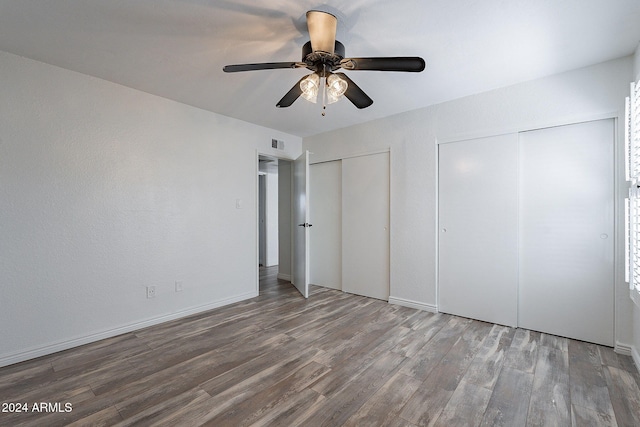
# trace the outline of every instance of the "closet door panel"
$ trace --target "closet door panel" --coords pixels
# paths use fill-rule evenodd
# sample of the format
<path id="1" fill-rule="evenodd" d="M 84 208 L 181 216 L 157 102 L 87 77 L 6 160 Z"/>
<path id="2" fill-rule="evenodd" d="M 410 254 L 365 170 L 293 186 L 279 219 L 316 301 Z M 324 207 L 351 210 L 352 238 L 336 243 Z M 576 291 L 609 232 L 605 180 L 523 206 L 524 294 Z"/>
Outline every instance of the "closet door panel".
<path id="1" fill-rule="evenodd" d="M 390 265 L 389 229 L 390 217 L 390 172 L 389 152 L 342 159 L 342 289 L 346 292 L 385 300 L 389 299 Z"/>
<path id="2" fill-rule="evenodd" d="M 517 134 L 511 134 L 439 145 L 439 209 L 438 310 L 443 312 L 510 326 L 517 325 L 517 245 Z"/>
<path id="3" fill-rule="evenodd" d="M 614 344 L 614 302 L 614 191 L 613 152 L 614 130 L 613 120 L 601 120 L 520 133 L 520 176 L 519 227 L 520 231 L 519 326 L 530 329 L 610 346 Z"/>

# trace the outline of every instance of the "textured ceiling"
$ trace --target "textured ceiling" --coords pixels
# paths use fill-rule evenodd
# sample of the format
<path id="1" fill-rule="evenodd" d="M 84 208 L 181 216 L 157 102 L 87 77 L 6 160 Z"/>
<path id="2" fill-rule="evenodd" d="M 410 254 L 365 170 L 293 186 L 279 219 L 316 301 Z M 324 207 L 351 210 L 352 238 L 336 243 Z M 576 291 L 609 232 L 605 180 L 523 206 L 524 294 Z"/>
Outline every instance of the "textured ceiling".
<path id="1" fill-rule="evenodd" d="M 274 0 L 263 2 L 244 0 L 0 0 L 0 50 L 70 69 L 201 108 L 299 136 L 312 135 L 473 94 L 629 55 L 640 41 L 640 0 L 625 0 L 344 0 L 321 3 L 304 0 Z M 301 47 L 307 40 L 305 13 L 311 9 L 326 10 L 339 17 L 337 38 L 346 46 L 346 56 L 423 56 L 428 66 L 422 74 L 360 71 L 348 72 L 349 76 L 375 100 L 373 106 L 360 111 L 346 100 L 328 106 L 327 115 L 321 118 L 321 106 L 300 99 L 287 109 L 277 109 L 274 104 L 308 71 L 304 69 L 259 71 L 230 74 L 221 72 L 225 64 L 301 60 Z"/>

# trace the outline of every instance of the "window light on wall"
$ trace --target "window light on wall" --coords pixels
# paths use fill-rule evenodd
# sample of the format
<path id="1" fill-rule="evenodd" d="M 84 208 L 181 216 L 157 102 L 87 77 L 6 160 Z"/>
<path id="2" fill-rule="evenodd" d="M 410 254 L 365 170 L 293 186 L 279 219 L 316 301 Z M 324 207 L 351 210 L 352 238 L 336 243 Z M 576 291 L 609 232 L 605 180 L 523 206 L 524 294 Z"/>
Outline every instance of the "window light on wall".
<path id="1" fill-rule="evenodd" d="M 629 283 L 634 301 L 640 305 L 640 82 L 631 83 L 630 96 L 626 99 L 625 154 L 627 179 L 630 183 L 629 196 L 625 201 L 626 242 L 625 247 L 627 272 L 625 276 Z"/>

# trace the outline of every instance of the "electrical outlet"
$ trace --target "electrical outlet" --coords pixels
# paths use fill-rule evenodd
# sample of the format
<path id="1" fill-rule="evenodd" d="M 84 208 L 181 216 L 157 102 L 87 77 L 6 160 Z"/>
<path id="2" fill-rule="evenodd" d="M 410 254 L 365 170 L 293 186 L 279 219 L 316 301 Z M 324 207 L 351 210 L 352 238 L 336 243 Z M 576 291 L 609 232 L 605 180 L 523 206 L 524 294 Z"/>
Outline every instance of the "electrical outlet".
<path id="1" fill-rule="evenodd" d="M 175 284 L 175 292 L 182 292 L 183 290 L 183 282 L 181 281 L 176 281 Z"/>
<path id="2" fill-rule="evenodd" d="M 155 298 L 156 296 L 156 287 L 154 286 L 147 286 L 146 291 L 147 289 L 147 297 L 148 299 Z"/>

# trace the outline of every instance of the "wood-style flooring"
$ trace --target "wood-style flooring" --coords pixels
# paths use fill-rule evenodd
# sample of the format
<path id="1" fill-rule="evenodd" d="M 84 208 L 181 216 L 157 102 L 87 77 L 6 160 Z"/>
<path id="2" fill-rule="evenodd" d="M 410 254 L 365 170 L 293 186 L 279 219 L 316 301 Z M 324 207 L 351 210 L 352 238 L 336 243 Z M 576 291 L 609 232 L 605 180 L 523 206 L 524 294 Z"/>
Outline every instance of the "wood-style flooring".
<path id="1" fill-rule="evenodd" d="M 28 403 L 29 413 L 0 413 L 0 426 L 108 425 L 227 426 L 425 426 L 640 426 L 640 376 L 629 357 L 616 354 L 609 348 L 525 330 L 500 326 L 444 314 L 434 314 L 314 286 L 311 297 L 305 301 L 290 284 L 276 279 L 276 269 L 261 269 L 261 295 L 250 300 L 0 369 L 0 403 Z M 32 404 L 51 403 L 56 411 L 71 403 L 71 412 L 32 412 Z"/>

